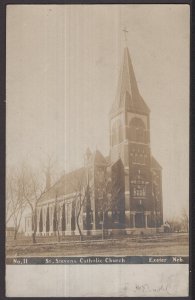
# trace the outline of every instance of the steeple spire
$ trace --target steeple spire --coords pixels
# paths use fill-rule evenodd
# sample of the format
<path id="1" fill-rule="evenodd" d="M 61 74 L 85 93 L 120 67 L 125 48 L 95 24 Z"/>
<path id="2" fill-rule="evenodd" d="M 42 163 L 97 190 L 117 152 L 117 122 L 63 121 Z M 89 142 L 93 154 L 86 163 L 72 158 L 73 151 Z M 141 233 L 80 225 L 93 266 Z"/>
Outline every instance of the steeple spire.
<path id="1" fill-rule="evenodd" d="M 124 108 L 129 111 L 146 114 L 148 114 L 150 110 L 144 101 L 139 92 L 135 75 L 128 48 L 127 45 L 124 50 L 124 54 L 122 66 L 118 84 L 118 86 L 116 98 L 112 108 L 112 113 L 114 113 L 123 108 Z"/>

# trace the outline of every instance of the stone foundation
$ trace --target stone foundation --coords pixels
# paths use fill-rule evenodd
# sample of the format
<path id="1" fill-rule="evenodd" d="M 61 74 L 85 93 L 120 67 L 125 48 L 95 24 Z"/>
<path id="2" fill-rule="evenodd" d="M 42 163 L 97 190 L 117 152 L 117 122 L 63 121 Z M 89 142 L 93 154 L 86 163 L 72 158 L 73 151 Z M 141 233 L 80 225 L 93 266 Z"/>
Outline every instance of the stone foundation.
<path id="1" fill-rule="evenodd" d="M 104 229 L 104 235 L 105 237 L 114 236 L 121 236 L 128 235 L 133 236 L 131 235 L 151 234 L 160 233 L 164 232 L 164 228 L 162 225 L 161 227 L 155 228 L 143 227 L 145 228 L 135 228 L 137 227 L 122 229 Z M 102 234 L 102 229 L 98 229 L 96 230 L 82 230 L 82 235 L 85 236 L 101 236 Z M 79 236 L 79 232 L 78 230 L 72 231 L 74 230 L 67 230 L 65 231 L 60 231 L 59 234 L 60 236 Z M 41 236 L 45 237 L 50 236 L 57 236 L 58 234 L 57 232 L 38 232 L 37 231 L 36 236 Z M 29 233 L 25 233 L 26 236 L 30 236 L 33 234 L 28 232 Z"/>

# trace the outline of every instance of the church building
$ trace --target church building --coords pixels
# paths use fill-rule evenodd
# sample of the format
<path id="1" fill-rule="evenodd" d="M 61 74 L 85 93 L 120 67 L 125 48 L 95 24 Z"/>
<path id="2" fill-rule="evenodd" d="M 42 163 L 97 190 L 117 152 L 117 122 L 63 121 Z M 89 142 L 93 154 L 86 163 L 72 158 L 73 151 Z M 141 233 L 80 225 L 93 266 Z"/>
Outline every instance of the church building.
<path id="1" fill-rule="evenodd" d="M 150 144 L 150 110 L 140 94 L 137 83 L 128 48 L 125 46 L 123 60 L 117 88 L 116 97 L 111 109 L 109 117 L 110 127 L 110 151 L 109 156 L 104 157 L 98 149 L 93 153 L 87 148 L 85 155 L 85 162 L 82 168 L 76 170 L 62 176 L 52 187 L 50 185 L 38 203 L 36 213 L 36 235 L 54 235 L 58 232 L 61 235 L 96 235 L 101 234 L 102 227 L 107 234 L 113 234 L 119 232 L 126 234 L 138 233 L 146 231 L 151 232 L 162 228 L 163 220 L 162 179 L 162 168 L 155 158 L 152 156 Z M 25 220 L 25 231 L 26 235 L 31 235 L 33 228 L 32 219 L 29 215 Z"/>

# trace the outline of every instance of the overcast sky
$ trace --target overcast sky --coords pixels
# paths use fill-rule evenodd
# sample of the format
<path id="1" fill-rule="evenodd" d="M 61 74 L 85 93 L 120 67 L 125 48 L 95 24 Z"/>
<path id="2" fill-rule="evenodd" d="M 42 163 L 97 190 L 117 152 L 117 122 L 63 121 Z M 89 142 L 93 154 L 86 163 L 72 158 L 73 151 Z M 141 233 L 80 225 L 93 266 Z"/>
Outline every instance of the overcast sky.
<path id="1" fill-rule="evenodd" d="M 125 26 L 128 30 L 127 41 L 140 92 L 145 101 L 151 109 L 151 148 L 153 154 L 163 167 L 163 186 L 164 212 L 165 218 L 179 214 L 183 207 L 188 208 L 189 156 L 189 18 L 189 6 L 185 5 L 81 5 L 68 6 L 62 5 L 9 5 L 7 15 L 7 166 L 18 166 L 25 160 L 36 166 L 46 161 L 48 155 L 52 155 L 58 162 L 58 168 L 68 171 L 83 165 L 83 154 L 88 146 L 93 150 L 98 149 L 106 156 L 109 152 L 109 111 L 116 94 L 117 83 L 125 42 L 122 30 Z"/>

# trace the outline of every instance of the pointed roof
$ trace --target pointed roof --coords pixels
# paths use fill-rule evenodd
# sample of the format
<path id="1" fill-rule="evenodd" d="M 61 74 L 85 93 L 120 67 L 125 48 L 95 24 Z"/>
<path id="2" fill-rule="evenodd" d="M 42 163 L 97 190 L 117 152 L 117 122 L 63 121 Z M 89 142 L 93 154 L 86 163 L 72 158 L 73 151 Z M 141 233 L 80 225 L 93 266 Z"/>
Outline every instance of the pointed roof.
<path id="1" fill-rule="evenodd" d="M 128 48 L 126 47 L 125 46 L 124 52 L 124 56 L 120 75 L 119 79 L 117 92 L 116 99 L 112 107 L 111 113 L 115 113 L 119 110 L 123 108 L 124 108 L 129 111 L 146 114 L 148 114 L 150 111 L 148 107 L 141 96 L 139 92 L 135 75 Z"/>
<path id="2" fill-rule="evenodd" d="M 94 164 L 99 165 L 106 165 L 108 164 L 105 158 L 99 150 L 97 150 L 93 153 L 92 158 L 92 160 Z"/>

